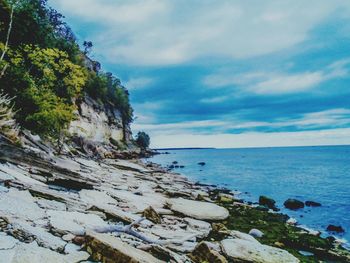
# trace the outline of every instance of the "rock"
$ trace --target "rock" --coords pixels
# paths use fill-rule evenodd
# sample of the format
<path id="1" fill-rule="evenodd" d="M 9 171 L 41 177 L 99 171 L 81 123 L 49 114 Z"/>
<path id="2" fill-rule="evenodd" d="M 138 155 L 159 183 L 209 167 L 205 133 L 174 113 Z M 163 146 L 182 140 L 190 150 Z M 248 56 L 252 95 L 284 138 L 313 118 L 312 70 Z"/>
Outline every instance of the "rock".
<path id="1" fill-rule="evenodd" d="M 245 262 L 268 263 L 296 263 L 300 261 L 288 252 L 284 250 L 277 248 L 265 245 L 263 245 L 251 236 L 237 231 L 233 231 L 232 235 L 236 238 L 222 240 L 221 242 L 222 248 L 224 253 L 227 257 L 235 262 Z"/>
<path id="2" fill-rule="evenodd" d="M 27 191 L 21 191 L 11 188 L 10 188 L 8 193 L 0 192 L 0 214 L 17 219 L 31 221 L 35 221 L 41 219 L 45 217 L 45 211 L 38 206 L 35 202 L 35 200 L 31 194 Z"/>
<path id="3" fill-rule="evenodd" d="M 42 247 L 50 248 L 51 249 L 59 252 L 63 251 L 64 248 L 66 244 L 62 239 L 58 237 L 53 235 L 43 228 L 39 227 L 34 227 L 26 223 L 20 222 L 22 223 L 13 223 L 10 232 L 16 237 L 16 233 L 20 232 L 20 235 L 23 235 L 27 237 L 31 237 L 36 240 L 37 243 Z"/>
<path id="4" fill-rule="evenodd" d="M 294 218 L 289 218 L 286 222 L 287 224 L 292 225 L 296 225 L 297 224 L 297 220 Z"/>
<path id="5" fill-rule="evenodd" d="M 338 233 L 342 233 L 346 231 L 341 227 L 343 226 L 339 226 L 330 224 L 330 225 L 327 226 L 327 231 L 332 232 Z"/>
<path id="6" fill-rule="evenodd" d="M 63 240 L 68 242 L 74 239 L 75 237 L 75 235 L 69 233 L 67 234 L 62 236 L 62 238 Z"/>
<path id="7" fill-rule="evenodd" d="M 152 207 L 151 205 L 150 207 L 146 208 L 143 212 L 142 214 L 143 216 L 144 217 L 156 224 L 161 224 L 162 221 L 160 216 Z"/>
<path id="8" fill-rule="evenodd" d="M 260 211 L 265 211 L 265 212 L 269 211 L 269 208 L 268 207 L 264 205 L 265 206 L 261 205 L 260 205 L 255 208 Z"/>
<path id="9" fill-rule="evenodd" d="M 48 210 L 47 213 L 49 217 L 49 221 L 51 226 L 60 234 L 65 234 L 69 233 L 79 235 L 83 235 L 87 229 L 92 229 L 95 227 L 104 227 L 108 224 L 102 220 L 99 216 L 92 214 L 86 214 L 78 212 L 72 212 L 60 211 Z"/>
<path id="10" fill-rule="evenodd" d="M 25 243 L 19 243 L 12 249 L 4 250 L 0 250 L 0 256 L 1 262 L 12 263 L 26 263 L 39 262 L 62 263 L 75 263 L 83 261 L 88 259 L 89 254 L 85 252 L 76 252 L 72 254 L 65 255 L 55 252 L 51 250 L 40 247 L 35 241 L 29 244 Z"/>
<path id="11" fill-rule="evenodd" d="M 227 263 L 227 261 L 224 256 L 221 255 L 210 247 L 207 242 L 200 242 L 195 248 L 189 256 L 194 262 L 199 263 L 205 262 L 216 263 Z"/>
<path id="12" fill-rule="evenodd" d="M 276 201 L 271 198 L 270 198 L 266 196 L 260 196 L 259 199 L 259 205 L 266 206 L 270 209 L 274 210 L 274 211 L 278 210 L 275 205 Z"/>
<path id="13" fill-rule="evenodd" d="M 210 223 L 203 221 L 190 218 L 186 218 L 182 219 L 187 223 L 189 228 L 199 232 L 202 234 L 197 236 L 200 238 L 204 238 L 207 237 L 212 229 Z M 187 230 L 189 230 L 188 228 Z"/>
<path id="14" fill-rule="evenodd" d="M 11 236 L 6 235 L 4 234 L 0 234 L 0 250 L 6 250 L 14 248 L 15 246 L 19 241 Z"/>
<path id="15" fill-rule="evenodd" d="M 220 223 L 213 223 L 212 226 L 212 230 L 216 235 L 219 234 L 227 235 L 231 233 L 230 232 L 226 227 L 224 224 Z"/>
<path id="16" fill-rule="evenodd" d="M 203 166 L 207 164 L 204 162 L 198 162 L 198 165 Z"/>
<path id="17" fill-rule="evenodd" d="M 306 206 L 313 207 L 317 207 L 321 206 L 321 204 L 317 202 L 311 201 L 306 201 L 305 204 Z"/>
<path id="18" fill-rule="evenodd" d="M 185 215 L 196 219 L 205 220 L 211 220 L 213 221 L 226 219 L 229 215 L 229 211 L 225 208 L 212 203 L 197 201 L 190 200 L 181 198 L 175 199 L 169 199 L 167 202 L 171 210 Z"/>
<path id="19" fill-rule="evenodd" d="M 256 238 L 261 238 L 264 234 L 263 232 L 257 229 L 252 229 L 249 231 L 249 235 L 250 235 Z"/>
<path id="20" fill-rule="evenodd" d="M 296 199 L 289 199 L 285 201 L 284 204 L 285 207 L 292 210 L 296 210 L 302 208 L 304 208 L 304 204 L 303 202 Z"/>
<path id="21" fill-rule="evenodd" d="M 89 232 L 86 237 L 86 244 L 87 250 L 92 256 L 93 260 L 97 261 L 108 262 L 124 262 L 157 263 L 164 262 L 141 250 L 137 249 L 118 239 L 108 234 L 100 234 L 92 232 Z"/>

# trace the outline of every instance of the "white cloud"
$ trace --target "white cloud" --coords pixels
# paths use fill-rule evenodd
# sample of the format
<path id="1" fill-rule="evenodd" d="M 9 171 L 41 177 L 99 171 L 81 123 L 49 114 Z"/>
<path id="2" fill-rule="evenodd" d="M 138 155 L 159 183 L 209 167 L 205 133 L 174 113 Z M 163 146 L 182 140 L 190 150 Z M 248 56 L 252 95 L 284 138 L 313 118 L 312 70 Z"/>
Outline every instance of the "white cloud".
<path id="1" fill-rule="evenodd" d="M 84 21 L 95 23 L 100 29 L 96 36 L 89 36 L 96 45 L 95 51 L 111 62 L 117 61 L 122 64 L 153 65 L 162 65 L 183 63 L 199 58 L 216 56 L 236 59 L 251 57 L 267 54 L 289 48 L 307 39 L 309 32 L 336 10 L 340 8 L 345 11 L 350 10 L 350 1 L 335 0 L 331 1 L 323 0 L 297 1 L 293 0 L 277 1 L 272 0 L 258 1 L 231 1 L 227 0 L 217 1 L 204 0 L 198 1 L 145 0 L 115 1 L 97 0 L 52 0 L 51 4 L 68 16 Z"/>
<path id="2" fill-rule="evenodd" d="M 138 89 L 146 87 L 154 83 L 154 79 L 153 78 L 145 77 L 139 77 L 137 78 L 132 78 L 125 82 L 124 85 L 127 89 L 131 90 L 134 89 Z"/>
<path id="3" fill-rule="evenodd" d="M 238 75 L 233 75 L 228 72 L 221 72 L 206 76 L 203 80 L 203 82 L 206 86 L 215 88 L 229 86 L 239 87 L 242 91 L 265 95 L 278 94 L 293 93 L 305 91 L 312 89 L 323 82 L 329 80 L 343 77 L 349 75 L 350 71 L 347 67 L 350 63 L 350 59 L 349 58 L 337 61 L 336 61 L 322 69 L 324 70 L 295 73 L 263 72 L 249 72 Z"/>
<path id="4" fill-rule="evenodd" d="M 217 134 L 205 135 L 190 133 L 177 134 L 176 136 L 168 135 L 157 135 L 151 137 L 152 148 L 184 147 L 205 147 L 228 148 L 259 147 L 295 146 L 335 145 L 350 145 L 350 128 L 344 128 L 342 129 L 335 129 L 312 131 L 286 132 L 262 133 L 256 133 L 256 132 L 240 134 Z"/>

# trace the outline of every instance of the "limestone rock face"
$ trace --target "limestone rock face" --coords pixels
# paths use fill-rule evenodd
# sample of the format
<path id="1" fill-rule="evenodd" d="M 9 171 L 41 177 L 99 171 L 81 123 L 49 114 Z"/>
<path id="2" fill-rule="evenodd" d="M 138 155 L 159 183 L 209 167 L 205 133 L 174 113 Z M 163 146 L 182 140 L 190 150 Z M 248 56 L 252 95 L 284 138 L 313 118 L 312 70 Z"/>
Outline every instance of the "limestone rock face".
<path id="1" fill-rule="evenodd" d="M 229 211 L 225 208 L 212 203 L 204 202 L 189 200 L 181 198 L 175 199 L 169 199 L 167 202 L 171 210 L 186 215 L 186 216 L 201 220 L 208 220 L 213 221 L 226 219 L 229 215 Z"/>
<path id="2" fill-rule="evenodd" d="M 263 245 L 251 236 L 247 234 L 241 233 L 237 231 L 231 231 L 234 238 L 226 239 L 221 241 L 222 249 L 226 256 L 235 262 L 244 262 L 267 263 L 296 263 L 300 261 L 288 252 L 284 250 L 277 248 L 265 245 Z"/>
<path id="3" fill-rule="evenodd" d="M 70 126 L 69 131 L 72 135 L 76 135 L 82 137 L 91 141 L 102 143 L 109 143 L 111 138 L 117 141 L 121 141 L 123 137 L 122 125 L 121 116 L 119 112 L 108 107 L 100 105 L 95 101 L 88 97 L 85 97 L 83 101 L 79 106 L 79 111 L 76 112 L 77 119 L 71 122 Z"/>
<path id="4" fill-rule="evenodd" d="M 164 262 L 143 251 L 135 248 L 120 240 L 110 235 L 106 234 L 101 234 L 89 232 L 86 239 L 87 243 L 87 248 L 88 252 L 92 254 L 93 259 L 97 261 L 107 262 L 124 263 L 128 262 L 141 263 L 159 263 Z"/>

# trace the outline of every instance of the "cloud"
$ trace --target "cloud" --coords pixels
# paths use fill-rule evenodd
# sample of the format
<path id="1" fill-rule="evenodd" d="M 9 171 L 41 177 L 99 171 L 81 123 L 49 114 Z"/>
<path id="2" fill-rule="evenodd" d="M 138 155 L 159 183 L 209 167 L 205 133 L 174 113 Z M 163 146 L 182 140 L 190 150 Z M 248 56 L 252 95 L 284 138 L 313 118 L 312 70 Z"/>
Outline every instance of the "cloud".
<path id="1" fill-rule="evenodd" d="M 295 93 L 300 92 L 307 91 L 326 81 L 347 76 L 350 72 L 348 66 L 350 63 L 350 59 L 341 59 L 343 60 L 336 61 L 327 66 L 323 70 L 315 71 L 311 71 L 296 73 L 263 72 L 250 72 L 232 76 L 229 72 L 221 72 L 207 76 L 203 80 L 203 82 L 206 86 L 218 88 L 219 87 L 232 86 L 236 87 L 240 86 L 243 91 L 262 95 L 281 94 Z"/>
<path id="2" fill-rule="evenodd" d="M 183 63 L 202 58 L 213 57 L 224 57 L 234 59 L 240 59 L 268 54 L 292 47 L 306 40 L 311 30 L 338 9 L 342 9 L 346 13 L 350 8 L 350 2 L 341 0 L 327 1 L 295 1 L 289 0 L 277 2 L 272 0 L 260 1 L 231 1 L 227 0 L 219 1 L 202 0 L 193 1 L 181 0 L 177 1 L 165 0 L 96 1 L 90 0 L 57 0 L 52 2 L 59 10 L 77 19 L 98 25 L 100 29 L 92 39 L 96 44 L 95 52 L 100 54 L 108 61 L 117 61 L 122 64 L 137 65 L 170 65 Z"/>
<path id="3" fill-rule="evenodd" d="M 124 83 L 125 87 L 130 90 L 143 88 L 148 86 L 154 83 L 154 79 L 149 77 L 139 77 L 137 78 L 132 78 L 127 81 Z"/>
<path id="4" fill-rule="evenodd" d="M 225 133 L 206 135 L 187 133 L 177 134 L 176 136 L 168 135 L 157 135 L 151 138 L 152 148 L 163 148 L 172 147 L 175 145 L 178 147 L 210 147 L 225 148 L 260 147 L 298 146 L 330 145 L 350 145 L 350 128 L 343 128 L 341 129 L 333 129 L 313 131 L 283 132 L 276 132 L 266 133 L 252 132 L 241 134 L 229 134 Z"/>

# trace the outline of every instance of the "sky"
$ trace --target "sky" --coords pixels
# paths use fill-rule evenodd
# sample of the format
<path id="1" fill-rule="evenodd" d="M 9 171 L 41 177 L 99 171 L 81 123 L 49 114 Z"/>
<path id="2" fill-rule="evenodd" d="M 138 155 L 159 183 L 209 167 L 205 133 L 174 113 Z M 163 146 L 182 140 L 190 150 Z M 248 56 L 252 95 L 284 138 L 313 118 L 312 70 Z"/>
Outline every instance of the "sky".
<path id="1" fill-rule="evenodd" d="M 151 135 L 151 146 L 155 148 L 178 147 L 261 147 L 315 145 L 335 145 L 350 144 L 350 0 L 342 0 L 185 0 L 49 0 L 49 4 L 65 15 L 65 19 L 76 34 L 79 44 L 86 40 L 93 42 L 92 58 L 102 63 L 103 70 L 113 72 L 129 90 L 135 118 L 132 128 L 135 134 L 141 130 Z"/>

